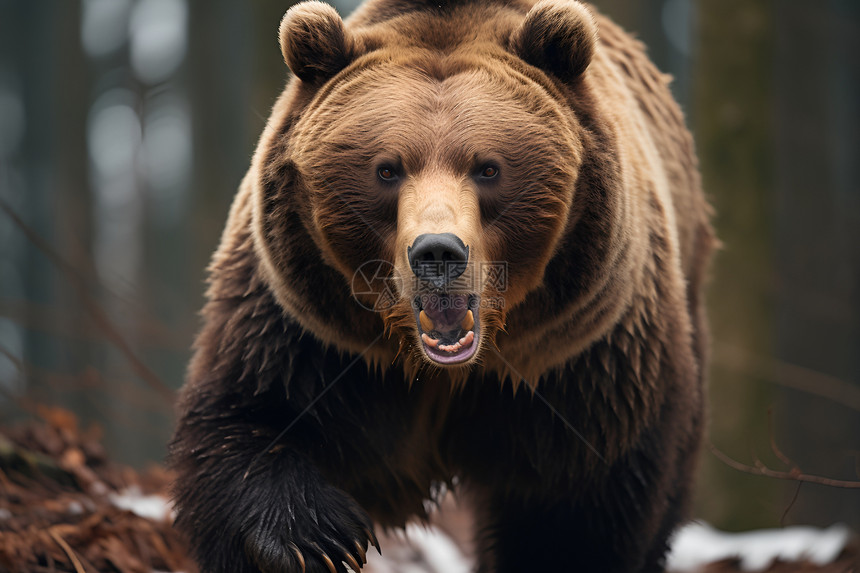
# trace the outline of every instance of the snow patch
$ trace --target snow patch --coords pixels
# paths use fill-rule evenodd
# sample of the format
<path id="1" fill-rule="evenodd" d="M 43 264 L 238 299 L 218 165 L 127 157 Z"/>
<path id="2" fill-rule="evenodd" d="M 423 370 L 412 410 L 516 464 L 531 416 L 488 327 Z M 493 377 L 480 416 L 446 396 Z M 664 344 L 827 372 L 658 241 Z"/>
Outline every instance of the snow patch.
<path id="1" fill-rule="evenodd" d="M 808 561 L 819 566 L 828 564 L 836 559 L 850 540 L 852 533 L 848 527 L 838 524 L 825 529 L 799 526 L 739 533 L 721 532 L 702 522 L 694 522 L 680 528 L 673 536 L 667 560 L 667 571 L 676 572 L 695 571 L 716 561 L 737 558 L 743 571 L 764 571 L 777 559 L 788 561 Z M 367 555 L 369 568 L 375 573 L 469 573 L 473 566 L 452 540 L 437 527 L 409 524 L 405 531 L 389 534 L 396 543 L 387 543 L 384 559 L 371 548 Z M 108 494 L 113 505 L 147 519 L 162 521 L 173 519 L 172 507 L 165 497 L 158 495 L 144 495 L 138 486 L 132 486 L 119 493 Z M 12 516 L 0 509 L 0 520 L 8 519 Z"/>
<path id="2" fill-rule="evenodd" d="M 731 558 L 739 558 L 743 571 L 760 571 L 766 569 L 777 558 L 788 561 L 808 560 L 817 565 L 825 565 L 837 558 L 851 536 L 851 532 L 845 525 L 834 525 L 826 529 L 796 526 L 779 529 L 761 530 L 743 533 L 728 533 L 719 531 L 704 523 L 694 522 L 679 529 L 674 535 L 667 561 L 667 570 L 672 571 L 692 571 L 713 562 Z"/>
<path id="3" fill-rule="evenodd" d="M 404 539 L 403 543 L 389 545 L 383 549 L 385 557 L 381 557 L 373 550 L 368 551 L 368 566 L 372 568 L 373 573 L 469 573 L 472 569 L 471 564 L 447 535 L 435 527 L 411 524 L 406 527 L 406 531 L 393 534 Z"/>
<path id="4" fill-rule="evenodd" d="M 167 499 L 160 495 L 144 495 L 138 486 L 133 485 L 118 493 L 109 492 L 108 496 L 112 504 L 119 509 L 127 510 L 132 512 L 140 517 L 156 521 L 165 521 L 174 519 L 172 509 Z"/>

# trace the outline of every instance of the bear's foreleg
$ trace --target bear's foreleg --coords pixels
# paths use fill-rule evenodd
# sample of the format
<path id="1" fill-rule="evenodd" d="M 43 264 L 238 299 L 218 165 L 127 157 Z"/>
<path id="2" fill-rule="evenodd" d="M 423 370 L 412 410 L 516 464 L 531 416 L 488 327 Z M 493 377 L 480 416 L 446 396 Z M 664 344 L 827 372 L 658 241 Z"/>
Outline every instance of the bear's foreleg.
<path id="1" fill-rule="evenodd" d="M 174 490 L 177 512 L 176 526 L 186 534 L 203 573 L 298 572 L 345 573 L 344 561 L 356 571 L 364 561 L 369 539 L 375 541 L 372 522 L 366 513 L 348 494 L 329 484 L 306 456 L 287 445 L 272 446 L 273 430 L 262 423 L 251 421 L 253 416 L 267 416 L 223 399 L 219 404 L 208 403 L 189 409 L 180 421 L 171 449 L 172 463 L 179 474 Z"/>
<path id="2" fill-rule="evenodd" d="M 654 573 L 663 571 L 662 562 L 666 547 L 666 538 L 678 516 L 674 508 L 666 508 L 673 516 L 664 521 L 663 508 L 652 507 L 647 499 L 633 500 L 625 493 L 609 493 L 582 497 L 577 501 L 541 499 L 539 494 L 531 497 L 513 496 L 509 493 L 486 498 L 479 506 L 480 547 L 479 573 L 520 573 L 524 571 L 594 573 Z M 670 527 L 664 530 L 660 525 L 671 521 Z"/>
<path id="3" fill-rule="evenodd" d="M 573 447 L 556 444 L 546 452 L 553 452 L 554 461 L 545 461 L 537 467 L 554 468 L 558 471 L 544 471 L 541 477 L 521 471 L 507 474 L 518 484 L 512 488 L 507 480 L 496 480 L 492 473 L 482 475 L 477 482 L 469 482 L 465 485 L 475 499 L 479 548 L 479 573 L 511 573 L 525 571 L 571 571 L 579 573 L 661 573 L 671 533 L 685 517 L 698 446 L 700 415 L 672 404 L 662 408 L 660 419 L 666 424 L 657 424 L 644 430 L 633 447 L 612 460 L 592 460 L 591 471 L 582 471 L 585 462 L 573 454 Z M 514 445 L 504 443 L 496 457 L 502 458 L 505 450 L 514 454 L 504 460 L 510 468 L 528 468 L 527 464 L 518 458 Z M 682 423 L 691 425 L 691 432 L 674 432 Z M 579 475 L 570 482 L 566 476 L 577 475 L 576 468 L 580 468 Z"/>

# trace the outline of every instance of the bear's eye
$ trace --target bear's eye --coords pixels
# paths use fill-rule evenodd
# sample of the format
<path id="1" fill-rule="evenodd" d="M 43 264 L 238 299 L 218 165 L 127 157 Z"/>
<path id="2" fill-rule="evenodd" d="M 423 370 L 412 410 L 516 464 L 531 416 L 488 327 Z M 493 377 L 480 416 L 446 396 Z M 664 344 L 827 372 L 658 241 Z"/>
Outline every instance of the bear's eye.
<path id="1" fill-rule="evenodd" d="M 497 166 L 490 164 L 482 166 L 479 172 L 479 177 L 483 179 L 493 179 L 498 176 L 499 172 L 499 168 Z"/>
<path id="2" fill-rule="evenodd" d="M 379 178 L 384 181 L 389 182 L 395 181 L 399 177 L 395 168 L 389 165 L 384 165 L 378 168 L 377 173 Z"/>

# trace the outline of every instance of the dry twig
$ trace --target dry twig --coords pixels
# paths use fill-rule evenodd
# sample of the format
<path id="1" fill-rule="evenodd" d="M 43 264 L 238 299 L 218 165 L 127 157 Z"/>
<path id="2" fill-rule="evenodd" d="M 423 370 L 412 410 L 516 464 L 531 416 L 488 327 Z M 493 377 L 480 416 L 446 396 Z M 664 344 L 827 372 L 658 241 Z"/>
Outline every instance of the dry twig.
<path id="1" fill-rule="evenodd" d="M 708 443 L 709 450 L 721 461 L 732 468 L 745 473 L 778 479 L 798 482 L 813 483 L 833 487 L 852 489 L 860 489 L 860 481 L 834 479 L 810 474 L 803 473 L 796 465 L 792 465 L 791 469 L 787 471 L 774 470 L 766 466 L 759 460 L 755 460 L 755 465 L 751 466 L 735 460 L 720 450 L 713 443 Z"/>
<path id="2" fill-rule="evenodd" d="M 51 536 L 64 551 L 67 554 L 75 569 L 76 573 L 86 573 L 86 572 L 76 554 L 60 535 L 54 528 L 50 528 L 48 531 Z"/>

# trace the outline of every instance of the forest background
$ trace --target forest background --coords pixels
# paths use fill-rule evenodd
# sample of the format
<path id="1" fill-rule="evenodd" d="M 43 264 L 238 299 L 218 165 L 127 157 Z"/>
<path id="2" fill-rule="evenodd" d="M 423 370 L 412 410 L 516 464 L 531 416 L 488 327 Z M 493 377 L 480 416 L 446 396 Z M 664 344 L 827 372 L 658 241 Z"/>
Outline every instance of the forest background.
<path id="1" fill-rule="evenodd" d="M 162 460 L 171 431 L 173 393 L 181 385 L 202 302 L 205 268 L 271 106 L 288 77 L 277 43 L 277 24 L 290 2 L 267 0 L 0 0 L 0 321 L 0 422 L 32 416 L 38 404 L 60 405 L 105 428 L 105 441 L 114 460 L 139 466 Z M 710 446 L 738 461 L 854 481 L 860 479 L 860 57 L 860 4 L 854 0 L 599 0 L 592 4 L 643 39 L 659 69 L 674 76 L 673 90 L 696 137 L 705 187 L 716 209 L 715 223 L 724 245 L 714 264 L 709 303 L 714 338 L 710 377 Z M 860 530 L 860 491 L 749 475 L 730 467 L 707 447 L 703 454 L 695 514 L 724 529 L 737 530 L 797 523 L 820 525 L 842 522 Z M 344 16 L 355 3 L 334 2 Z"/>

